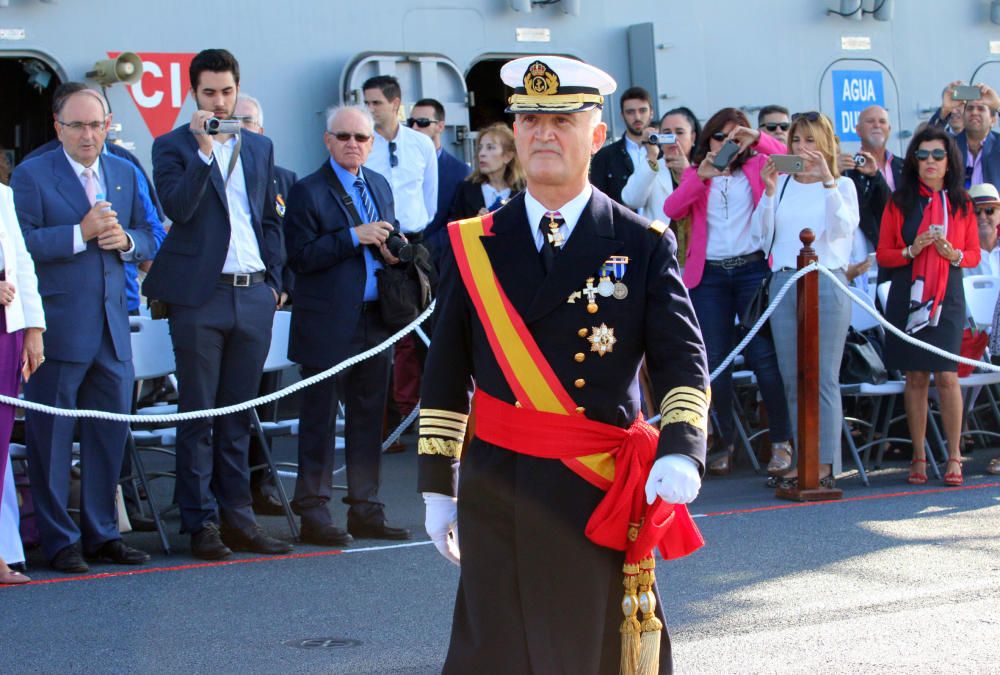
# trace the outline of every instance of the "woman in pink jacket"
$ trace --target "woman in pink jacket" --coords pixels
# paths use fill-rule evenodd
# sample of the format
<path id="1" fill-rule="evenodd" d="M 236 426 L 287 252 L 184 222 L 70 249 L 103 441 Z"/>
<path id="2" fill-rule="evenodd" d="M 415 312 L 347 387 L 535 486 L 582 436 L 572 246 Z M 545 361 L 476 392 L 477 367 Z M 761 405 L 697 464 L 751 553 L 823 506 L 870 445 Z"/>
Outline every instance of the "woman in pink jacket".
<path id="1" fill-rule="evenodd" d="M 714 370 L 736 345 L 736 320 L 748 305 L 768 272 L 767 252 L 771 242 L 763 241 L 759 225 L 753 223 L 752 214 L 765 188 L 759 172 L 769 154 L 784 152 L 784 146 L 776 140 L 751 128 L 744 112 L 726 107 L 713 115 L 699 135 L 690 166 L 685 170 L 680 184 L 664 202 L 664 213 L 673 220 L 691 215 L 691 231 L 683 276 L 700 323 L 708 354 L 709 366 Z M 771 336 L 765 328 L 752 340 L 745 352 L 746 361 L 754 372 L 768 415 L 773 451 L 768 473 L 779 474 L 791 467 L 791 429 L 785 395 Z M 724 474 L 731 470 L 735 429 L 731 369 L 727 369 L 712 384 L 716 446 L 708 468 L 709 473 Z M 722 171 L 712 165 L 717 153 L 729 138 L 740 144 L 740 151 Z"/>

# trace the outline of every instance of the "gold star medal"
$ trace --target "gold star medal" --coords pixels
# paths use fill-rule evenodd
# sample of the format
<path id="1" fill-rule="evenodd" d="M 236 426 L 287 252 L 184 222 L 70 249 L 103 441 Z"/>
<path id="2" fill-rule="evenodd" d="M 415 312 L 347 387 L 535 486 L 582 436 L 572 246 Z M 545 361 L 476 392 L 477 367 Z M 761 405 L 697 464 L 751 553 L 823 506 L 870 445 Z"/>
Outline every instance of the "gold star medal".
<path id="1" fill-rule="evenodd" d="M 603 323 L 598 327 L 592 327 L 590 336 L 587 338 L 591 345 L 591 352 L 596 352 L 602 357 L 607 353 L 613 352 L 614 345 L 617 341 L 614 335 L 614 329 L 609 327 Z"/>

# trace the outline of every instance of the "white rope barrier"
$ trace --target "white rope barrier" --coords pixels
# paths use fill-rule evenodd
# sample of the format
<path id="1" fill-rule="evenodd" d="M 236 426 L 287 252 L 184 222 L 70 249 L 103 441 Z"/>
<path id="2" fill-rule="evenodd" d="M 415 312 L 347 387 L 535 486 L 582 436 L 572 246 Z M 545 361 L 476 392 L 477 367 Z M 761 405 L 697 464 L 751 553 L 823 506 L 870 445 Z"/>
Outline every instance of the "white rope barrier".
<path id="1" fill-rule="evenodd" d="M 60 408 L 7 396 L 0 395 L 0 403 L 57 416 L 79 418 L 91 418 L 124 423 L 152 423 L 163 424 L 232 414 L 270 403 L 335 375 L 341 371 L 374 356 L 390 347 L 396 342 L 412 331 L 431 315 L 437 302 L 433 300 L 426 310 L 411 323 L 398 331 L 384 342 L 345 360 L 330 368 L 275 392 L 244 402 L 218 408 L 170 414 L 140 415 L 125 414 L 96 410 L 73 410 Z"/>

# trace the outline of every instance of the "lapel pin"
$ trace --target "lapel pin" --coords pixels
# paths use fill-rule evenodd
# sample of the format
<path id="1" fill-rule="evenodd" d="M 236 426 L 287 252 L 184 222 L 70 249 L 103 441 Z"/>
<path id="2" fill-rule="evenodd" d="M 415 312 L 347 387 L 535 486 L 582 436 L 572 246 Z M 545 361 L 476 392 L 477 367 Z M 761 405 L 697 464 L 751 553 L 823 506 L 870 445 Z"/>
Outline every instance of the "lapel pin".
<path id="1" fill-rule="evenodd" d="M 575 304 L 575 301 L 582 298 L 582 291 L 575 291 L 569 295 L 567 301 L 568 304 Z"/>

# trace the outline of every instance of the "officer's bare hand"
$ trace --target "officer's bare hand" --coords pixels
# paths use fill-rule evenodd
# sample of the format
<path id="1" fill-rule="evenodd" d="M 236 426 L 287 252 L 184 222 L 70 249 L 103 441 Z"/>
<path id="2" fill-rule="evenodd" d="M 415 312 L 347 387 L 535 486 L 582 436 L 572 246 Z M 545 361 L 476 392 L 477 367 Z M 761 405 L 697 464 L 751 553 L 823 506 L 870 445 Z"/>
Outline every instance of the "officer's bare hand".
<path id="1" fill-rule="evenodd" d="M 103 250 L 114 251 L 124 251 L 129 249 L 131 245 L 130 241 L 127 235 L 121 227 L 116 225 L 102 232 L 97 239 L 98 246 Z"/>
<path id="2" fill-rule="evenodd" d="M 16 293 L 16 288 L 10 282 L 4 281 L 0 281 L 0 305 L 7 306 L 13 301 Z"/>
<path id="3" fill-rule="evenodd" d="M 356 235 L 360 244 L 365 245 L 370 244 L 381 245 L 387 240 L 389 235 L 393 230 L 393 226 L 385 221 L 376 221 L 357 226 L 353 229 Z"/>
<path id="4" fill-rule="evenodd" d="M 88 241 L 98 236 L 105 231 L 118 226 L 117 213 L 110 208 L 111 204 L 105 201 L 98 201 L 83 218 L 80 223 L 81 231 L 81 235 L 84 241 Z"/>

